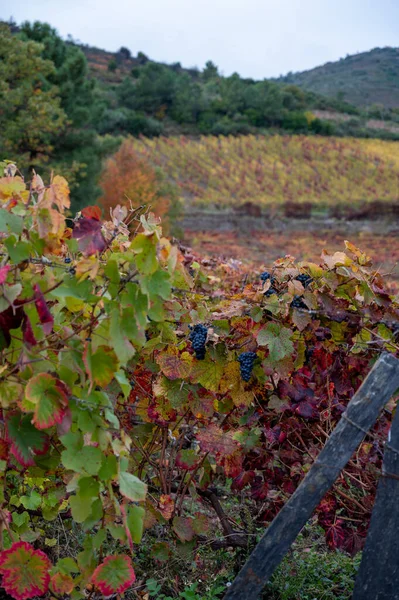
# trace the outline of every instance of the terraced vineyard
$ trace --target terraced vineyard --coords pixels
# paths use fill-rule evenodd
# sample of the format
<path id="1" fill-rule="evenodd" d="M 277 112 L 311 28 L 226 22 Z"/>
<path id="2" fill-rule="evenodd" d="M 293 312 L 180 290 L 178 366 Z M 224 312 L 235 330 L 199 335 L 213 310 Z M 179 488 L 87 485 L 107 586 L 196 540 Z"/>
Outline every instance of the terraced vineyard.
<path id="1" fill-rule="evenodd" d="M 143 138 L 134 142 L 137 152 L 155 166 L 162 168 L 168 178 L 178 185 L 186 205 L 204 208 L 234 208 L 249 202 L 260 207 L 281 206 L 287 204 L 311 204 L 320 207 L 359 207 L 367 203 L 380 202 L 390 206 L 399 199 L 399 143 L 377 140 L 296 136 L 259 136 L 250 135 L 235 137 L 202 137 L 198 139 L 183 137 L 147 139 Z"/>

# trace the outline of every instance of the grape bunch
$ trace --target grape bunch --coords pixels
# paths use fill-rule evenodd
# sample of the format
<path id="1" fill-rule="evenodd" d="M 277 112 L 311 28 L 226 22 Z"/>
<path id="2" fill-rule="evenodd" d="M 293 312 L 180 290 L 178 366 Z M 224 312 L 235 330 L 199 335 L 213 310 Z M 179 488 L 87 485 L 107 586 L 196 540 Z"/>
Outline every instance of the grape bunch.
<path id="1" fill-rule="evenodd" d="M 207 337 L 207 327 L 201 324 L 198 324 L 193 327 L 189 336 L 190 341 L 192 342 L 192 346 L 195 352 L 195 355 L 198 360 L 204 360 L 205 356 L 205 345 Z"/>
<path id="2" fill-rule="evenodd" d="M 276 288 L 270 287 L 264 294 L 265 297 L 269 297 L 274 294 L 277 294 Z"/>
<path id="3" fill-rule="evenodd" d="M 265 282 L 266 281 L 270 279 L 272 285 L 275 281 L 275 279 L 269 272 L 265 271 L 260 276 L 261 281 Z"/>
<path id="4" fill-rule="evenodd" d="M 308 309 L 307 305 L 303 302 L 302 296 L 296 295 L 295 295 L 290 305 L 293 308 L 304 309 L 308 310 Z"/>
<path id="5" fill-rule="evenodd" d="M 257 355 L 253 352 L 244 352 L 239 355 L 238 360 L 240 364 L 240 373 L 243 380 L 247 382 L 249 381 L 253 369 L 253 365 Z"/>
<path id="6" fill-rule="evenodd" d="M 313 280 L 308 274 L 301 274 L 294 278 L 297 280 L 302 284 L 304 288 L 307 288 Z"/>

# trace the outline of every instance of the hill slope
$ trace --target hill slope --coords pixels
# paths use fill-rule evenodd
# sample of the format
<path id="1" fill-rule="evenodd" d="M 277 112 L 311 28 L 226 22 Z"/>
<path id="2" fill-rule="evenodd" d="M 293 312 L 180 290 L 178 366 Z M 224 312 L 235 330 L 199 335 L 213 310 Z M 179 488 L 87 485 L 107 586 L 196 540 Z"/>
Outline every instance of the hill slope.
<path id="1" fill-rule="evenodd" d="M 308 90 L 330 97 L 342 96 L 345 101 L 360 106 L 368 106 L 377 103 L 389 108 L 399 108 L 399 48 L 385 47 L 387 48 L 376 48 L 370 51 L 348 56 L 335 62 L 329 62 L 323 65 L 307 71 L 289 74 L 279 79 L 283 83 L 294 84 Z"/>
<path id="2" fill-rule="evenodd" d="M 187 208 L 238 208 L 250 203 L 260 209 L 295 204 L 328 208 L 348 212 L 355 211 L 366 204 L 378 203 L 378 212 L 383 211 L 398 201 L 399 143 L 376 140 L 356 140 L 352 138 L 332 138 L 297 136 L 250 136 L 216 138 L 212 136 L 202 137 L 198 140 L 180 137 L 134 140 L 134 145 L 139 156 L 149 161 L 152 165 L 162 169 L 169 180 L 176 183 Z"/>

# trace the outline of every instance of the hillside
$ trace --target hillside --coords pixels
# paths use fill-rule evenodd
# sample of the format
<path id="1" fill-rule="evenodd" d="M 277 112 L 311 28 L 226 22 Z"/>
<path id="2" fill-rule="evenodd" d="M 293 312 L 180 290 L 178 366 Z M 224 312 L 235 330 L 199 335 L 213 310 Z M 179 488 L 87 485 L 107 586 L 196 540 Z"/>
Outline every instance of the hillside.
<path id="1" fill-rule="evenodd" d="M 385 47 L 387 48 L 376 48 L 370 51 L 348 56 L 335 62 L 330 62 L 307 71 L 288 74 L 278 80 L 286 84 L 293 84 L 314 92 L 330 97 L 339 97 L 352 104 L 359 106 L 370 106 L 374 104 L 380 104 L 388 108 L 399 108 L 399 48 Z"/>
<path id="2" fill-rule="evenodd" d="M 230 137 L 221 138 L 209 136 L 194 140 L 183 137 L 173 138 L 142 139 L 133 142 L 138 154 L 153 165 L 163 170 L 168 179 L 176 183 L 187 209 L 234 209 L 255 207 L 259 209 L 298 212 L 326 209 L 333 214 L 355 214 L 357 210 L 382 212 L 392 210 L 398 200 L 399 156 L 399 143 L 377 140 L 357 140 L 350 138 L 291 136 L 249 136 Z"/>

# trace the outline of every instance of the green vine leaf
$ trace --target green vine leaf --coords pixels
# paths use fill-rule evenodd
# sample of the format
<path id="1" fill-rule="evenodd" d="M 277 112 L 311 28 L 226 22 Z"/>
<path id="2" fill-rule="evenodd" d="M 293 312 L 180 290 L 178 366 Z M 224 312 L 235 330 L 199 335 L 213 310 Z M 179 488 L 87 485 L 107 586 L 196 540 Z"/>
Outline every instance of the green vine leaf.
<path id="1" fill-rule="evenodd" d="M 138 478 L 134 475 L 127 472 L 121 472 L 119 475 L 119 485 L 121 494 L 130 500 L 134 502 L 139 502 L 144 501 L 146 496 L 147 490 L 147 486 Z"/>
<path id="2" fill-rule="evenodd" d="M 11 443 L 11 452 L 20 464 L 25 467 L 31 466 L 35 464 L 34 457 L 46 453 L 49 445 L 49 437 L 43 432 L 38 430 L 32 425 L 30 416 L 19 413 L 9 413 L 6 418 L 6 432 L 7 438 Z"/>
<path id="3" fill-rule="evenodd" d="M 94 354 L 92 354 L 91 346 L 87 342 L 83 357 L 84 363 L 87 369 L 89 376 L 91 382 L 100 386 L 103 387 L 107 386 L 112 380 L 118 368 L 118 360 L 112 348 L 105 346 L 100 346 Z"/>
<path id="4" fill-rule="evenodd" d="M 265 328 L 261 329 L 257 335 L 257 341 L 260 346 L 267 346 L 269 350 L 269 356 L 272 361 L 277 361 L 281 360 L 292 353 L 294 349 L 293 343 L 291 339 L 292 335 L 292 331 L 289 329 L 277 323 L 268 323 Z"/>

